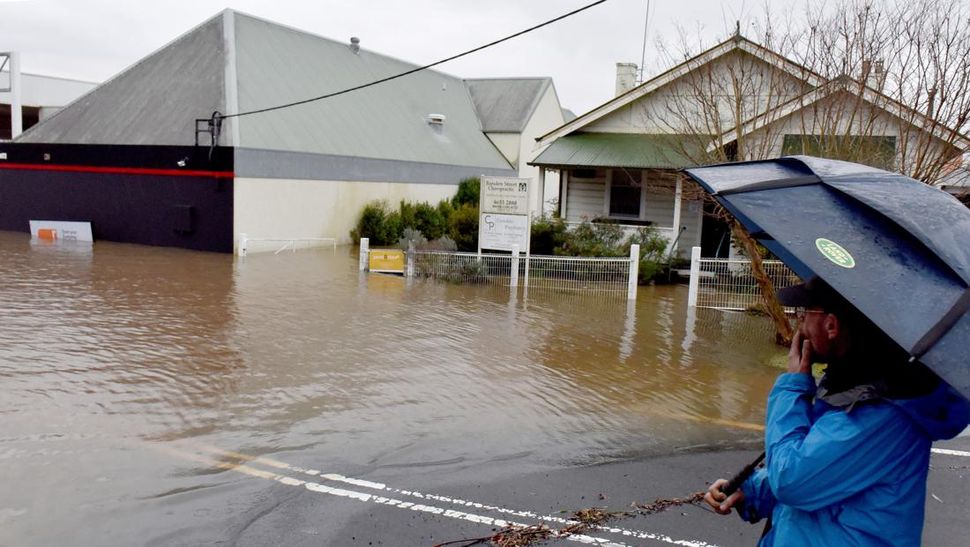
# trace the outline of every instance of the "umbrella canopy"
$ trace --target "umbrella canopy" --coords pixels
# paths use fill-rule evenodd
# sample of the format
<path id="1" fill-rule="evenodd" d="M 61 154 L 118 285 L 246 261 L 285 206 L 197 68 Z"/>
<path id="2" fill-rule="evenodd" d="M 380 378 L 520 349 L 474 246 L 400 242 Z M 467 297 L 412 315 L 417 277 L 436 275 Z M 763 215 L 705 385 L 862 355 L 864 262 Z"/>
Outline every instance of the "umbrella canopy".
<path id="1" fill-rule="evenodd" d="M 970 241 L 970 210 L 948 194 L 902 175 L 852 163 L 805 156 L 794 156 L 771 160 L 698 167 L 684 170 L 744 225 L 745 229 L 803 279 L 819 276 L 900 345 L 970 400 Z"/>

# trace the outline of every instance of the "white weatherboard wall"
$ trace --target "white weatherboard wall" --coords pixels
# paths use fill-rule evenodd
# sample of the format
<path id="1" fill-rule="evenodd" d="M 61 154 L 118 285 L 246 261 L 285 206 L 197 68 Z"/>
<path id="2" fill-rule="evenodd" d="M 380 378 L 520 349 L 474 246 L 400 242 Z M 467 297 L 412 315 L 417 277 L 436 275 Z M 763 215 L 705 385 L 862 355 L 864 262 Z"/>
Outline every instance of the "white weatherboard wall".
<path id="1" fill-rule="evenodd" d="M 808 88 L 796 78 L 746 53 L 734 52 L 696 69 L 699 73 L 686 75 L 583 127 L 587 132 L 664 134 L 689 132 L 706 126 L 711 110 L 696 99 L 698 85 L 706 89 L 700 95 L 707 98 L 707 85 L 724 90 L 733 89 L 732 77 L 743 78 L 741 119 L 745 120 L 763 111 L 765 107 L 776 106 L 801 94 Z M 735 98 L 728 94 L 717 94 L 719 104 L 716 111 L 722 115 L 718 127 L 727 129 L 735 124 Z"/>
<path id="2" fill-rule="evenodd" d="M 234 185 L 234 246 L 238 244 L 239 234 L 244 233 L 250 238 L 275 238 L 286 239 L 334 237 L 339 244 L 351 244 L 350 230 L 354 228 L 365 205 L 376 200 L 386 200 L 390 208 L 396 208 L 401 200 L 436 204 L 443 199 L 450 198 L 456 191 L 456 185 L 374 182 L 236 178 Z M 280 246 L 256 248 L 251 245 L 249 251 L 274 250 Z"/>

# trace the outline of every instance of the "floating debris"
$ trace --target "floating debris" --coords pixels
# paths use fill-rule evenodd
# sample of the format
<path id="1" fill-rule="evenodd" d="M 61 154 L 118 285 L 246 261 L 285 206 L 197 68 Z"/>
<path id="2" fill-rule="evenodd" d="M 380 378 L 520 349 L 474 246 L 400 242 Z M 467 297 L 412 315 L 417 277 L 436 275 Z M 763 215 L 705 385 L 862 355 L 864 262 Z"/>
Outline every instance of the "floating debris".
<path id="1" fill-rule="evenodd" d="M 703 500 L 705 492 L 696 492 L 685 498 L 675 498 L 665 499 L 659 498 L 650 504 L 644 504 L 634 503 L 633 505 L 637 510 L 637 514 L 648 515 L 664 511 L 671 507 L 680 506 L 688 504 L 695 504 Z"/>
<path id="2" fill-rule="evenodd" d="M 544 524 L 526 526 L 508 525 L 492 535 L 476 538 L 469 538 L 436 544 L 434 547 L 457 545 L 461 547 L 470 547 L 476 545 L 487 545 L 493 547 L 528 547 L 553 539 L 559 539 L 578 534 L 583 534 L 607 522 L 618 519 L 660 513 L 672 507 L 696 504 L 703 500 L 704 492 L 697 492 L 683 498 L 659 498 L 649 504 L 633 503 L 634 511 L 607 511 L 601 508 L 587 508 L 573 512 L 570 520 L 575 521 L 560 529 L 553 529 Z"/>

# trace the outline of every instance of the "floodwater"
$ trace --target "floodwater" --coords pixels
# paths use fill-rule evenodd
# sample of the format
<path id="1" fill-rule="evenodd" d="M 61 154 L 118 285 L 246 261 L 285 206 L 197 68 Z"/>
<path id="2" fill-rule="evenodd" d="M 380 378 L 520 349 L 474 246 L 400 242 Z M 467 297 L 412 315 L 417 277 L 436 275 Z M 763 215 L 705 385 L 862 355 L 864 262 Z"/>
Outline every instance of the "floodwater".
<path id="1" fill-rule="evenodd" d="M 99 242 L 92 247 L 33 245 L 25 234 L 0 232 L 0 545 L 231 543 L 233 516 L 251 506 L 272 486 L 259 478 L 229 473 L 218 464 L 241 454 L 272 457 L 296 466 L 365 477 L 399 477 L 404 484 L 418 476 L 496 478 L 531 470 L 640 458 L 688 450 L 757 444 L 765 397 L 784 359 L 766 319 L 706 310 L 687 311 L 685 286 L 642 287 L 634 304 L 620 297 L 583 296 L 483 286 L 462 286 L 357 272 L 354 249 L 257 254 L 243 257 Z M 209 530 L 202 523 L 222 520 L 226 525 Z"/>

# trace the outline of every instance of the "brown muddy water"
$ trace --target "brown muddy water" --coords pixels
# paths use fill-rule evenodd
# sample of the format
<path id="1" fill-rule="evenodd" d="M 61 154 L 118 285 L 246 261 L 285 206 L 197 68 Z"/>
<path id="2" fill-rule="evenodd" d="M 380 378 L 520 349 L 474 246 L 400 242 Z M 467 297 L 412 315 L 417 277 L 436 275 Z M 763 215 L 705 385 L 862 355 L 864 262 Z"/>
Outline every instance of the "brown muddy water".
<path id="1" fill-rule="evenodd" d="M 783 358 L 765 319 L 705 310 L 687 313 L 685 286 L 643 287 L 633 305 L 620 298 L 536 292 L 511 294 L 507 288 L 455 285 L 357 273 L 354 249 L 254 255 L 242 259 L 224 255 L 100 242 L 91 247 L 37 247 L 23 234 L 0 232 L 0 544 L 164 544 L 172 542 L 181 524 L 214 513 L 227 515 L 264 491 L 257 477 L 228 477 L 218 464 L 236 453 L 269 456 L 298 466 L 360 476 L 413 477 L 418 471 L 442 477 L 500 477 L 528 470 L 612 461 L 711 447 L 757 445 L 764 401 Z"/>

